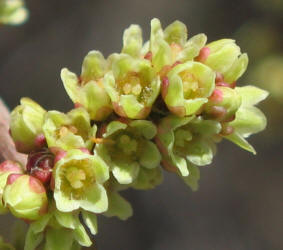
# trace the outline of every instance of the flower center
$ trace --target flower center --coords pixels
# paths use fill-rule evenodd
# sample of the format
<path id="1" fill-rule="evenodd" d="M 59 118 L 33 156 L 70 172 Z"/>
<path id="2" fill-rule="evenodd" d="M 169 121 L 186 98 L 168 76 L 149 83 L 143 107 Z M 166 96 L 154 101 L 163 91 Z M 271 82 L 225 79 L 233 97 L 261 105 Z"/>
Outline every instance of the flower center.
<path id="1" fill-rule="evenodd" d="M 128 74 L 127 75 L 127 76 L 122 79 L 118 81 L 118 85 L 120 90 L 122 93 L 123 94 L 129 95 L 130 94 L 137 96 L 138 96 L 141 94 L 143 87 L 144 84 L 138 74 L 139 73 L 132 72 Z"/>
<path id="2" fill-rule="evenodd" d="M 188 130 L 182 129 L 178 129 L 175 133 L 175 145 L 179 147 L 184 147 L 186 142 L 188 142 L 192 140 L 192 133 Z"/>
<path id="3" fill-rule="evenodd" d="M 69 125 L 64 125 L 66 126 L 62 126 L 59 130 L 59 133 L 60 137 L 63 137 L 67 135 L 69 131 L 70 132 L 74 134 L 77 134 L 78 133 L 78 129 L 75 127 L 71 125 L 67 126 Z"/>
<path id="4" fill-rule="evenodd" d="M 138 144 L 136 140 L 131 138 L 127 135 L 123 134 L 118 139 L 117 144 L 118 142 L 118 147 L 127 155 L 131 155 L 131 154 L 136 152 Z"/>
<path id="5" fill-rule="evenodd" d="M 173 61 L 175 61 L 178 55 L 182 50 L 182 47 L 178 44 L 173 42 L 173 43 L 170 44 L 171 51 L 172 55 Z"/>
<path id="6" fill-rule="evenodd" d="M 198 93 L 200 88 L 198 80 L 196 79 L 194 75 L 189 72 L 185 70 L 180 73 L 179 74 L 180 78 L 181 77 L 183 85 L 184 98 L 186 99 L 198 97 L 197 96 L 200 94 Z"/>
<path id="7" fill-rule="evenodd" d="M 66 174 L 66 178 L 71 186 L 72 188 L 77 189 L 82 188 L 86 179 L 86 174 L 83 170 L 76 167 L 70 167 L 67 172 Z"/>

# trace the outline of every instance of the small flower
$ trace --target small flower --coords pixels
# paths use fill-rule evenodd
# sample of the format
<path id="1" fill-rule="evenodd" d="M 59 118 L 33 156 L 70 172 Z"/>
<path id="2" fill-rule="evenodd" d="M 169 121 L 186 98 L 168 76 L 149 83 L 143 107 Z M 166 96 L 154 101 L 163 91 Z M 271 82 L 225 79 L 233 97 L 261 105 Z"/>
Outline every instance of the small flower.
<path id="1" fill-rule="evenodd" d="M 43 131 L 47 141 L 48 147 L 58 147 L 62 149 L 67 150 L 75 148 L 86 148 L 91 150 L 93 145 L 91 138 L 95 136 L 96 132 L 96 125 L 91 126 L 90 122 L 90 118 L 88 112 L 83 108 L 77 108 L 72 110 L 66 114 L 56 111 L 48 111 L 45 117 L 43 127 Z"/>
<path id="2" fill-rule="evenodd" d="M 197 60 L 205 64 L 210 67 L 215 71 L 221 74 L 223 78 L 222 81 L 229 84 L 233 84 L 237 80 L 239 79 L 246 70 L 248 63 L 248 57 L 246 53 L 242 54 L 241 53 L 240 47 L 236 45 L 235 41 L 231 39 L 221 39 L 208 44 L 201 50 L 200 55 Z"/>
<path id="3" fill-rule="evenodd" d="M 113 54 L 110 59 L 112 61 L 111 66 L 111 71 L 106 74 L 104 78 L 104 85 L 107 92 L 111 99 L 114 110 L 119 116 L 135 119 L 141 119 L 146 118 L 149 113 L 154 102 L 159 94 L 160 88 L 160 81 L 159 76 L 156 76 L 152 67 L 149 61 L 145 59 L 140 59 L 134 58 L 126 54 Z"/>
<path id="4" fill-rule="evenodd" d="M 190 168 L 194 168 L 194 166 L 204 166 L 211 163 L 216 150 L 213 136 L 217 135 L 221 129 L 221 125 L 217 121 L 209 120 L 204 120 L 200 117 L 195 118 L 193 117 L 186 117 L 182 118 L 174 116 L 168 116 L 162 120 L 158 128 L 158 133 L 156 139 L 156 143 L 162 155 L 162 164 L 165 169 L 172 172 L 176 172 L 181 176 L 185 177 L 190 175 Z"/>
<path id="5" fill-rule="evenodd" d="M 96 213 L 101 213 L 107 210 L 108 202 L 106 192 L 102 184 L 109 178 L 108 166 L 104 162 L 99 156 L 95 156 L 84 153 L 80 150 L 73 149 L 68 151 L 65 157 L 61 158 L 54 166 L 53 175 L 55 181 L 54 196 L 57 209 L 63 212 L 69 212 L 81 208 L 84 210 Z"/>
<path id="6" fill-rule="evenodd" d="M 194 58 L 198 56 L 201 50 L 204 46 L 207 40 L 206 36 L 203 34 L 199 34 L 194 36 L 187 40 L 188 36 L 187 28 L 185 24 L 179 21 L 176 21 L 166 27 L 163 32 L 160 21 L 155 17 L 151 22 L 151 31 L 149 47 L 149 52 L 153 55 L 151 60 L 156 72 L 161 72 L 165 70 L 169 67 L 173 65 L 177 62 L 182 63 L 193 60 Z"/>
<path id="7" fill-rule="evenodd" d="M 135 120 L 133 121 L 127 121 L 123 122 L 117 121 L 113 121 L 108 124 L 103 134 L 95 148 L 94 152 L 102 157 L 109 166 L 114 176 L 120 184 L 131 184 L 138 178 L 140 171 L 144 168 L 151 170 L 159 166 L 161 158 L 160 154 L 157 148 L 151 140 L 156 134 L 156 127 L 152 122 L 144 120 Z"/>
<path id="8" fill-rule="evenodd" d="M 76 106 L 83 106 L 89 113 L 92 120 L 100 121 L 106 119 L 112 111 L 111 101 L 103 86 L 103 77 L 107 70 L 107 62 L 99 51 L 90 51 L 84 59 L 82 67 L 81 77 L 80 75 L 79 79 L 76 75 L 65 68 L 61 70 L 61 78 L 63 82 L 65 88 L 69 96 Z"/>
<path id="9" fill-rule="evenodd" d="M 168 73 L 167 77 L 163 78 L 161 90 L 162 96 L 169 110 L 174 114 L 181 117 L 186 116 L 192 115 L 198 112 L 205 102 L 206 103 L 208 101 L 208 97 L 212 94 L 215 86 L 215 73 L 208 67 L 200 63 L 191 61 L 176 66 Z"/>
<path id="10" fill-rule="evenodd" d="M 241 97 L 236 90 L 229 87 L 218 86 L 217 85 L 212 94 L 208 99 L 208 101 L 204 106 L 204 111 L 203 111 L 205 116 L 211 119 L 215 119 L 219 121 L 226 121 L 233 120 L 235 116 L 235 114 L 238 110 L 241 105 Z"/>
<path id="11" fill-rule="evenodd" d="M 7 183 L 4 189 L 3 196 L 3 200 L 6 207 L 8 207 L 12 214 L 17 217 L 29 220 L 36 220 L 40 218 L 44 214 L 47 212 L 48 201 L 45 189 L 42 183 L 37 179 L 31 176 L 22 174 L 10 174 L 7 180 Z"/>
<path id="12" fill-rule="evenodd" d="M 14 109 L 11 114 L 11 118 L 10 127 L 11 135 L 15 143 L 17 150 L 22 153 L 28 153 L 32 151 L 41 147 L 43 143 L 39 139 L 42 135 L 42 128 L 43 124 L 44 116 L 46 112 L 41 106 L 32 100 L 28 98 L 21 98 L 21 104 Z"/>
<path id="13" fill-rule="evenodd" d="M 12 0 L 14 1 L 6 0 L 1 0 L 0 3 L 0 24 L 18 25 L 19 24 L 23 23 L 27 18 L 28 16 L 28 12 L 24 6 L 24 4 L 23 0 Z"/>
<path id="14" fill-rule="evenodd" d="M 3 213 L 7 212 L 7 210 L 2 202 L 2 199 L 3 191 L 6 185 L 7 179 L 10 174 L 22 174 L 23 172 L 22 168 L 19 163 L 11 161 L 5 161 L 0 164 L 0 214 Z"/>
<path id="15" fill-rule="evenodd" d="M 251 135 L 259 132 L 265 129 L 267 121 L 265 115 L 257 108 L 254 106 L 263 100 L 268 96 L 268 92 L 259 88 L 252 86 L 246 86 L 244 87 L 238 87 L 234 89 L 241 97 L 242 101 L 241 105 L 236 113 L 235 119 L 231 122 L 228 123 L 229 127 L 233 127 L 233 132 L 226 136 L 224 135 L 225 138 L 231 141 L 239 146 L 244 149 L 256 155 L 256 150 L 247 142 L 245 138 L 249 137 Z"/>

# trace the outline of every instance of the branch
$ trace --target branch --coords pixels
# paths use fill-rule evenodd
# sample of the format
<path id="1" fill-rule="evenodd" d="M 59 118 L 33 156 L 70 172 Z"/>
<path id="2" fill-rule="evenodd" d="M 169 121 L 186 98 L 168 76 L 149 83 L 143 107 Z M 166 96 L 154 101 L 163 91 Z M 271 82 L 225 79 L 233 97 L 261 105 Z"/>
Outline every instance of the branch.
<path id="1" fill-rule="evenodd" d="M 20 163 L 24 166 L 26 165 L 27 156 L 23 154 L 17 152 L 14 143 L 9 134 L 10 113 L 9 112 L 7 108 L 1 99 L 0 100 L 0 163 L 5 160 L 9 160 L 16 161 Z"/>

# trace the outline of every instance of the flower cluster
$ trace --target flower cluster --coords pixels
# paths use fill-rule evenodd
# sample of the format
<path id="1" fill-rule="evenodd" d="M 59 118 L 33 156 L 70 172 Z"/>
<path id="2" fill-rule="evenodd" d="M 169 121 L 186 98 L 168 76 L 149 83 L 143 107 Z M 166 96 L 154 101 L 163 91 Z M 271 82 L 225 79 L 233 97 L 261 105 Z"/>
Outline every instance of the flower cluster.
<path id="1" fill-rule="evenodd" d="M 255 154 L 254 148 L 246 141 L 247 137 L 264 129 L 266 125 L 265 116 L 255 105 L 267 97 L 267 92 L 253 86 L 237 87 L 237 81 L 246 70 L 248 62 L 247 54 L 242 54 L 234 40 L 224 39 L 208 43 L 205 34 L 198 34 L 188 39 L 187 28 L 182 22 L 175 21 L 163 30 L 158 19 L 152 19 L 150 40 L 144 43 L 140 26 L 132 25 L 124 31 L 122 53 L 115 53 L 106 58 L 98 51 L 90 51 L 83 60 L 81 73 L 79 76 L 65 68 L 60 73 L 65 88 L 75 107 L 66 114 L 58 111 L 47 111 L 29 98 L 21 98 L 21 104 L 12 111 L 10 132 L 18 151 L 29 155 L 26 167 L 15 162 L 5 161 L 0 166 L 0 180 L 1 212 L 9 211 L 15 216 L 29 221 L 30 225 L 26 240 L 25 250 L 31 250 L 44 243 L 47 249 L 77 249 L 81 246 L 90 246 L 91 242 L 85 229 L 86 225 L 92 234 L 97 234 L 96 215 L 116 216 L 124 220 L 132 215 L 131 205 L 120 195 L 120 191 L 130 188 L 145 190 L 154 188 L 162 182 L 162 169 L 177 174 L 193 191 L 197 189 L 200 176 L 200 167 L 211 163 L 216 152 L 217 145 L 222 139 L 226 139 Z"/>
<path id="2" fill-rule="evenodd" d="M 17 25 L 22 23 L 26 20 L 28 16 L 28 12 L 26 8 L 25 9 L 23 0 L 0 0 L 0 25 L 2 24 Z"/>

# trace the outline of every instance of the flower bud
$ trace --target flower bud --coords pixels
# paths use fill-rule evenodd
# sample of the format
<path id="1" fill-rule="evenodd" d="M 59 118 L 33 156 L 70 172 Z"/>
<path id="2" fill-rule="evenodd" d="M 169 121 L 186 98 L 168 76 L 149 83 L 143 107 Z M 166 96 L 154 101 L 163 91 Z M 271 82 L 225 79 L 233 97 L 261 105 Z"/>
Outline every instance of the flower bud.
<path id="1" fill-rule="evenodd" d="M 0 24 L 18 25 L 25 21 L 28 16 L 28 13 L 25 7 L 24 8 L 24 4 L 23 0 L 12 0 L 14 1 L 6 0 L 2 0 L 0 3 Z"/>
<path id="2" fill-rule="evenodd" d="M 26 167 L 27 171 L 30 175 L 35 177 L 40 180 L 43 184 L 49 184 L 52 174 L 52 170 L 54 163 L 54 155 L 46 148 L 39 151 L 37 151 L 33 152 L 28 155 L 28 159 Z"/>
<path id="3" fill-rule="evenodd" d="M 18 174 L 10 174 L 7 180 L 7 183 L 4 189 L 3 195 L 3 199 L 5 206 L 7 206 L 13 215 L 20 218 L 31 220 L 36 220 L 40 218 L 44 214 L 47 212 L 47 208 L 48 202 L 46 192 L 44 187 L 42 183 L 37 179 L 33 177 L 28 175 Z"/>
<path id="4" fill-rule="evenodd" d="M 28 153 L 36 149 L 42 145 L 37 137 L 42 134 L 42 128 L 44 116 L 46 112 L 41 106 L 32 100 L 28 98 L 21 98 L 21 104 L 14 109 L 11 114 L 11 118 L 10 127 L 11 135 L 15 143 L 17 150 L 22 153 Z"/>
<path id="5" fill-rule="evenodd" d="M 61 70 L 61 78 L 63 82 L 65 88 L 69 96 L 76 106 L 83 106 L 89 113 L 91 119 L 100 121 L 105 119 L 109 116 L 112 111 L 111 101 L 103 86 L 103 77 L 106 72 L 107 68 L 107 63 L 102 54 L 98 51 L 90 51 L 84 59 L 82 67 L 81 77 L 80 75 L 79 79 L 76 75 L 65 68 Z"/>
<path id="6" fill-rule="evenodd" d="M 4 161 L 4 162 L 0 164 L 0 214 L 3 213 L 4 213 L 8 210 L 3 206 L 2 199 L 3 189 L 4 189 L 9 175 L 15 173 L 21 174 L 23 172 L 21 167 L 17 162 L 9 161 Z"/>
<path id="7" fill-rule="evenodd" d="M 213 42 L 205 46 L 200 52 L 200 55 L 195 59 L 207 65 L 217 72 L 222 74 L 224 77 L 224 81 L 231 84 L 237 80 L 245 71 L 247 67 L 248 63 L 248 59 L 247 54 L 241 54 L 240 46 L 236 45 L 235 40 L 229 39 L 222 39 Z"/>
<path id="8" fill-rule="evenodd" d="M 208 118 L 213 119 L 220 121 L 226 121 L 233 120 L 234 117 L 241 104 L 241 97 L 237 92 L 236 90 L 229 87 L 216 86 L 215 90 L 209 98 L 207 103 L 205 105 L 204 109 L 204 113 Z"/>

